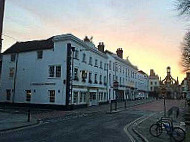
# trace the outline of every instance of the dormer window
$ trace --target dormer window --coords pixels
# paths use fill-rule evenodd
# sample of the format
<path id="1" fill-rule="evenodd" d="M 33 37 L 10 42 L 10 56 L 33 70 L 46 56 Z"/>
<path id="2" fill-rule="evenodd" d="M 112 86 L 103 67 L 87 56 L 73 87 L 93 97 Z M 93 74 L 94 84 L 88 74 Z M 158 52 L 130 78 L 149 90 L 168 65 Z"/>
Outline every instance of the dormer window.
<path id="1" fill-rule="evenodd" d="M 37 51 L 37 59 L 42 59 L 43 57 L 43 51 L 41 50 L 39 51 Z"/>

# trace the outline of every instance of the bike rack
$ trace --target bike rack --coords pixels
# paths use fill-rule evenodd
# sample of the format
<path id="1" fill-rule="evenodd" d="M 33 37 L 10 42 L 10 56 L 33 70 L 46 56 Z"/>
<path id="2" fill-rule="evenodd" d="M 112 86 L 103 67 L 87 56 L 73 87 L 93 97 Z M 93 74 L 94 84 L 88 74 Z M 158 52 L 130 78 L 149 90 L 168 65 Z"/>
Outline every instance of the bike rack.
<path id="1" fill-rule="evenodd" d="M 161 117 L 161 119 L 159 120 L 163 126 L 163 124 L 168 124 L 171 129 L 173 129 L 173 119 L 170 117 Z"/>

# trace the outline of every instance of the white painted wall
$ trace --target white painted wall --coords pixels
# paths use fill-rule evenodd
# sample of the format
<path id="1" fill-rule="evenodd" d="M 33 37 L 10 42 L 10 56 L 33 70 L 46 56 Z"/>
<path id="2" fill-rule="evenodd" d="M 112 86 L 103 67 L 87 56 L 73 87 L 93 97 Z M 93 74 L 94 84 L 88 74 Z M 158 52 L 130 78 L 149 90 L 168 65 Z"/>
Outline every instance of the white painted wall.
<path id="1" fill-rule="evenodd" d="M 117 89 L 125 91 L 124 93 L 130 92 L 127 95 L 127 99 L 134 99 L 137 92 L 133 90 L 143 89 L 147 88 L 147 78 L 143 78 L 142 75 L 140 80 L 138 77 L 138 72 L 137 68 L 122 60 L 114 54 L 114 55 L 107 53 L 106 54 L 99 51 L 97 49 L 92 43 L 87 43 L 70 34 L 55 36 L 54 41 L 54 49 L 43 50 L 43 59 L 37 59 L 37 51 L 25 52 L 17 54 L 18 61 L 17 68 L 18 68 L 16 76 L 15 96 L 13 99 L 14 77 L 9 79 L 9 68 L 12 67 L 16 68 L 16 62 L 10 62 L 11 54 L 3 55 L 2 72 L 1 80 L 0 97 L 0 102 L 7 102 L 6 97 L 6 89 L 12 89 L 10 102 L 21 103 L 48 104 L 65 105 L 66 95 L 66 84 L 63 83 L 66 78 L 66 64 L 67 44 L 70 43 L 75 49 L 79 51 L 78 59 L 73 59 L 73 68 L 78 68 L 78 73 L 79 81 L 73 81 L 73 95 L 76 91 L 78 94 L 78 99 L 76 103 L 73 102 L 74 96 L 72 98 L 71 103 L 76 105 L 81 104 L 86 104 L 91 105 L 92 102 L 87 101 L 85 102 L 79 102 L 81 92 L 86 92 L 88 96 L 86 99 L 88 99 L 90 92 L 95 92 L 97 104 L 101 102 L 105 102 L 115 99 L 115 93 L 113 89 L 113 82 L 116 76 L 118 77 L 118 81 L 121 86 Z M 49 65 L 61 65 L 61 77 L 57 78 L 49 78 Z M 50 104 L 49 98 L 49 94 L 48 90 L 55 90 L 55 102 Z M 31 90 L 32 94 L 31 101 L 29 102 L 26 101 L 26 94 L 25 90 Z M 82 81 L 82 72 L 84 69 L 87 73 L 86 83 Z M 102 100 L 98 99 L 101 93 L 106 94 L 106 98 Z M 92 74 L 92 83 L 89 83 L 89 72 L 93 73 Z M 82 62 L 84 52 L 86 55 L 86 63 Z M 118 67 L 118 71 L 113 70 L 113 63 Z M 95 74 L 97 74 L 97 84 L 94 83 Z M 99 60 L 98 61 L 98 65 L 99 66 L 95 67 L 95 59 Z M 92 65 L 89 65 L 89 58 L 92 57 Z M 100 84 L 100 75 L 102 75 L 102 84 Z M 102 62 L 103 68 L 100 68 L 100 62 Z M 106 84 L 104 84 L 104 75 L 106 78 Z M 109 64 L 111 60 L 111 67 L 109 70 Z M 130 87 L 137 88 L 132 90 L 131 91 Z M 122 68 L 120 73 L 119 65 Z M 109 79 L 109 73 L 112 76 Z M 121 83 L 119 82 L 121 77 Z M 123 86 L 129 86 L 127 88 Z M 46 85 L 49 83 L 51 85 Z"/>

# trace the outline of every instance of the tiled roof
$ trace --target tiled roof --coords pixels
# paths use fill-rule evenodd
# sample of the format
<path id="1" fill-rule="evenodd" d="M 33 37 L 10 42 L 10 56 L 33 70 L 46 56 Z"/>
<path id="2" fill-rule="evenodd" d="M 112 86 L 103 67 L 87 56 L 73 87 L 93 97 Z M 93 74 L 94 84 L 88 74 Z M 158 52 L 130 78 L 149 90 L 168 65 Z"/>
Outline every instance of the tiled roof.
<path id="1" fill-rule="evenodd" d="M 53 37 L 50 38 L 45 40 L 37 40 L 22 42 L 17 42 L 5 51 L 3 54 L 8 54 L 15 53 L 26 52 L 40 50 L 48 49 L 52 49 L 54 46 Z"/>

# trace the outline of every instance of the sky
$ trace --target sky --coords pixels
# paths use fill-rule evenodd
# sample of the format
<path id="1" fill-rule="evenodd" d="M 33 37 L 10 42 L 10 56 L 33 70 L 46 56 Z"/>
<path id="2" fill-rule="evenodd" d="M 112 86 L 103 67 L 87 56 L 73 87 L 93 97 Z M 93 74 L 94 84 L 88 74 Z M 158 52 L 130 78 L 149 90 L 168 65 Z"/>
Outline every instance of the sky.
<path id="1" fill-rule="evenodd" d="M 172 77 L 176 79 L 178 75 L 180 81 L 182 81 L 185 76 L 180 65 L 181 51 L 180 46 L 184 35 L 188 28 L 188 23 L 184 18 L 179 16 L 176 7 L 176 0 L 39 0 L 6 0 L 5 9 L 3 36 L 3 51 L 4 51 L 17 41 L 25 41 L 37 39 L 45 39 L 55 35 L 70 33 L 82 39 L 86 36 L 93 37 L 93 43 L 97 46 L 99 42 L 104 42 L 106 49 L 115 53 L 118 47 L 124 49 L 124 59 L 129 55 L 129 60 L 141 70 L 142 70 L 148 74 L 152 68 L 163 80 L 166 75 L 166 67 L 170 65 Z"/>

